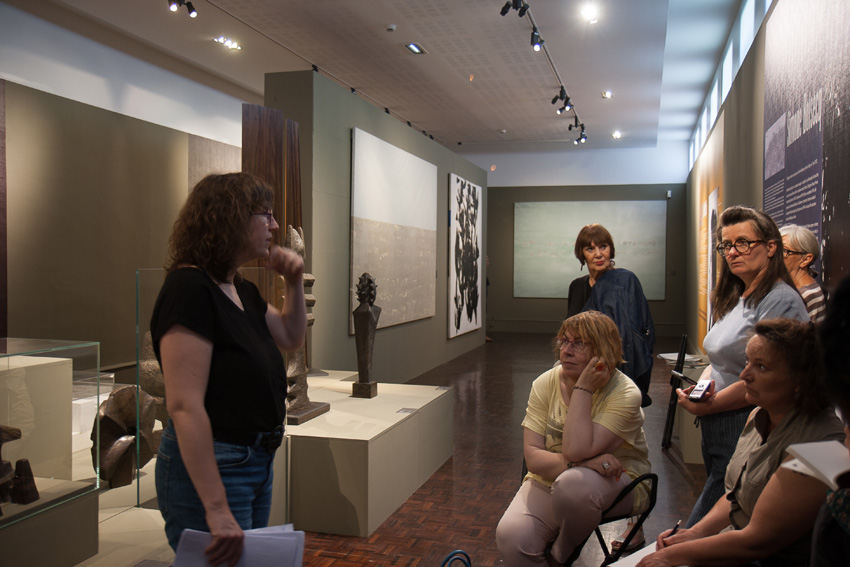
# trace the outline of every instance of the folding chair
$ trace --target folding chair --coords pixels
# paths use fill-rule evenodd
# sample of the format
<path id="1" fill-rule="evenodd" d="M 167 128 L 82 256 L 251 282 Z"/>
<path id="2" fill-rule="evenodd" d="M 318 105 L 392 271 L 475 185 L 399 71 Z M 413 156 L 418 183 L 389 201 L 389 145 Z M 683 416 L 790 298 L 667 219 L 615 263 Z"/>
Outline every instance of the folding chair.
<path id="1" fill-rule="evenodd" d="M 609 507 L 603 511 L 602 518 L 599 525 L 595 528 L 595 533 L 604 553 L 605 558 L 599 567 L 604 567 L 614 562 L 618 561 L 644 523 L 655 506 L 657 498 L 658 475 L 654 473 L 646 473 L 638 477 L 622 490 Z M 647 508 L 639 514 L 637 522 L 632 526 L 622 544 L 617 550 L 610 552 L 600 529 L 601 526 L 612 522 L 633 517 L 632 512 L 620 515 L 608 516 L 611 510 L 639 485 L 644 482 L 649 482 L 648 499 Z M 574 552 L 565 565 L 569 565 L 577 559 L 586 541 L 574 550 Z M 522 461 L 522 478 L 524 479 L 528 471 L 525 459 Z"/>
<path id="2" fill-rule="evenodd" d="M 625 488 L 621 492 L 609 507 L 603 513 L 600 524 L 594 531 L 606 557 L 600 567 L 604 567 L 614 562 L 618 561 L 644 523 L 655 506 L 657 498 L 658 475 L 654 473 L 646 473 L 636 478 Z M 648 494 L 649 498 L 647 508 L 638 515 L 638 519 L 629 531 L 623 542 L 617 550 L 610 552 L 599 527 L 612 522 L 632 517 L 631 512 L 615 516 L 608 516 L 609 512 L 625 497 L 643 482 L 649 482 Z"/>

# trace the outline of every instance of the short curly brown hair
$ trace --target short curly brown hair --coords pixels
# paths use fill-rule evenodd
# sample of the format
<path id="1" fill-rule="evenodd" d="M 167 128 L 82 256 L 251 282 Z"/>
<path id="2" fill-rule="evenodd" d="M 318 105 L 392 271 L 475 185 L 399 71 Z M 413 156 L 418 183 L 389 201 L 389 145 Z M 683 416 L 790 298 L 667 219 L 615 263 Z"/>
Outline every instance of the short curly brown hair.
<path id="1" fill-rule="evenodd" d="M 230 273 L 237 268 L 238 257 L 247 244 L 253 213 L 270 210 L 274 195 L 269 185 L 262 180 L 248 173 L 233 173 L 208 175 L 196 184 L 178 215 L 169 242 L 169 259 L 164 267 L 169 272 L 183 265 L 195 265 L 205 270 L 216 280 L 225 281 Z"/>

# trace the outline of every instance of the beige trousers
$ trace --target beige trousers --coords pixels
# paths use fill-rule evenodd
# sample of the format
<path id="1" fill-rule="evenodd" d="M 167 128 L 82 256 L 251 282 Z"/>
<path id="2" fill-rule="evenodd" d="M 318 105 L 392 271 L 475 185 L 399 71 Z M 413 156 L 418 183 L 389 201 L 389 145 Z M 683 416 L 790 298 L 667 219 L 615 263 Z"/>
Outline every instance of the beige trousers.
<path id="1" fill-rule="evenodd" d="M 556 479 L 551 488 L 533 480 L 526 480 L 522 485 L 499 522 L 496 534 L 497 544 L 507 567 L 548 566 L 544 553 L 548 545 L 552 542 L 551 555 L 559 563 L 564 563 L 576 547 L 580 546 L 600 523 L 602 513 L 632 480 L 624 473 L 619 480 L 602 476 L 589 468 L 575 467 L 564 472 Z M 610 513 L 614 515 L 627 514 L 632 510 L 633 497 L 631 493 Z"/>

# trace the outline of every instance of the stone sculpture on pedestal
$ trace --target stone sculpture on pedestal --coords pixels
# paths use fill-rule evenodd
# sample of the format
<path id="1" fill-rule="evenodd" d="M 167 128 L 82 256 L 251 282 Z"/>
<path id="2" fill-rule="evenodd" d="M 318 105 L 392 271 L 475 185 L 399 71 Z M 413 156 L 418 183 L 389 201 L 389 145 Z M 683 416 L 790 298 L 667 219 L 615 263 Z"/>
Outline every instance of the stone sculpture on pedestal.
<path id="1" fill-rule="evenodd" d="M 360 276 L 356 291 L 359 305 L 352 313 L 354 322 L 356 348 L 358 365 L 358 381 L 353 384 L 352 395 L 359 398 L 371 398 L 377 396 L 377 382 L 371 380 L 372 354 L 376 329 L 382 308 L 374 305 L 377 286 L 373 277 L 368 273 L 364 273 Z"/>
<path id="2" fill-rule="evenodd" d="M 286 354 L 288 391 L 287 396 L 287 425 L 298 425 L 326 412 L 331 408 L 327 402 L 311 402 L 307 394 L 308 387 L 307 378 L 306 348 L 303 344 L 299 349 Z M 303 238 L 303 229 L 296 230 L 288 224 L 284 243 L 286 247 L 291 249 L 305 260 L 306 249 Z M 310 274 L 305 273 L 303 278 L 305 291 L 305 298 L 308 309 L 315 305 L 315 296 L 306 292 L 315 284 L 315 278 Z M 307 312 L 307 327 L 312 326 L 314 322 L 314 314 Z"/>
<path id="3" fill-rule="evenodd" d="M 114 390 L 100 406 L 91 435 L 93 444 L 91 449 L 93 464 L 97 468 L 98 446 L 97 432 L 100 431 L 99 446 L 100 468 L 100 478 L 108 482 L 110 489 L 131 484 L 137 467 L 141 468 L 154 456 L 153 433 L 155 410 L 155 400 L 143 390 L 138 390 L 138 430 L 136 426 L 137 413 L 136 396 L 137 390 L 136 386 L 128 385 Z M 136 441 L 139 437 L 139 459 L 136 463 Z"/>

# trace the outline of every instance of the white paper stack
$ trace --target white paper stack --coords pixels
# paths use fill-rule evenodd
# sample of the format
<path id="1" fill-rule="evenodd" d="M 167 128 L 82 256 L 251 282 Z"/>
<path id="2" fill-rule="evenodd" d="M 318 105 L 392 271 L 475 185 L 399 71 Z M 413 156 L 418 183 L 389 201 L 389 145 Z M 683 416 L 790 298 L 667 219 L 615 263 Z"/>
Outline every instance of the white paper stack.
<path id="1" fill-rule="evenodd" d="M 292 524 L 244 531 L 244 551 L 236 567 L 301 567 L 303 558 L 304 542 L 304 531 L 294 531 Z M 182 534 L 177 549 L 173 567 L 209 567 L 204 552 L 213 540 L 210 533 L 187 529 Z"/>

